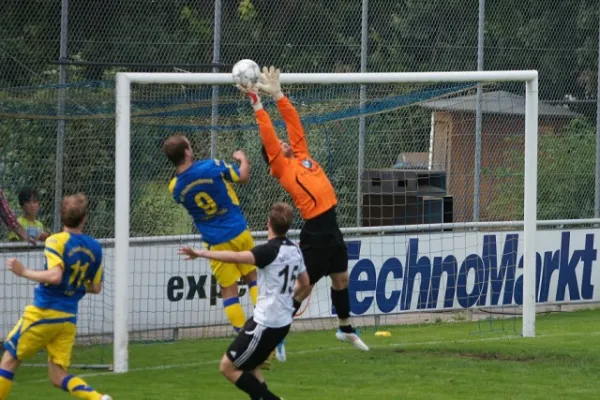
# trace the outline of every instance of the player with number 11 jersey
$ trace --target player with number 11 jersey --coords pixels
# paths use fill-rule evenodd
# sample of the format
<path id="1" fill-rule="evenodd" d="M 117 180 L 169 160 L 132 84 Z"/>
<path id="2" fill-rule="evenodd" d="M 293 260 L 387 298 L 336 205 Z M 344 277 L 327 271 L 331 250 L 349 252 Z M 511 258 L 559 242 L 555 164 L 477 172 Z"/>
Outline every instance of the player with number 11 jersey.
<path id="1" fill-rule="evenodd" d="M 88 198 L 82 193 L 66 197 L 61 201 L 60 214 L 64 227 L 63 232 L 51 235 L 45 242 L 44 256 L 46 261 L 43 269 L 29 269 L 16 258 L 11 258 L 6 261 L 7 268 L 15 275 L 39 283 L 34 292 L 33 304 L 26 306 L 22 316 L 4 342 L 5 351 L 0 361 L 0 400 L 7 400 L 10 392 L 15 373 L 23 362 L 37 355 L 44 348 L 48 355 L 48 375 L 54 386 L 65 391 L 75 398 L 86 400 L 111 400 L 110 396 L 101 394 L 88 385 L 81 377 L 74 376 L 68 373 L 74 345 L 76 341 L 78 305 L 80 301 L 87 293 L 100 294 L 103 286 L 102 248 L 99 242 L 82 232 L 87 218 L 88 206 Z"/>

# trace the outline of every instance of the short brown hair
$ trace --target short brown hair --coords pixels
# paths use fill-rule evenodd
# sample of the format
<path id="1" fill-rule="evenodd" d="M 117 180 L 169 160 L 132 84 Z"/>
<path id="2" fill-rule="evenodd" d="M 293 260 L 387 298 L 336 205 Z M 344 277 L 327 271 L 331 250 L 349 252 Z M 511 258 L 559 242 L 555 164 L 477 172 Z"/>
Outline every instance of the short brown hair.
<path id="1" fill-rule="evenodd" d="M 86 195 L 82 193 L 79 193 L 74 195 L 65 196 L 62 201 L 60 211 L 61 219 L 64 225 L 69 228 L 76 228 L 81 225 L 88 213 L 88 199 Z"/>
<path id="2" fill-rule="evenodd" d="M 292 225 L 294 218 L 293 208 L 286 203 L 282 202 L 277 203 L 273 204 L 269 212 L 269 221 L 272 229 L 275 234 L 281 236 L 285 235 Z"/>
<path id="3" fill-rule="evenodd" d="M 177 167 L 185 161 L 185 151 L 190 147 L 188 139 L 182 134 L 176 134 L 167 138 L 164 142 L 162 148 L 163 151 L 171 162 Z"/>

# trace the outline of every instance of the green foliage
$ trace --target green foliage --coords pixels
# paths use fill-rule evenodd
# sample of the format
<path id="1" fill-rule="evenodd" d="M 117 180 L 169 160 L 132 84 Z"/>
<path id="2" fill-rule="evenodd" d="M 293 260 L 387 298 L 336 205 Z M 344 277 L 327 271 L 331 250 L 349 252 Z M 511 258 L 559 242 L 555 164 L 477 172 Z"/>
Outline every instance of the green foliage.
<path id="1" fill-rule="evenodd" d="M 54 198 L 58 91 L 54 88 L 10 89 L 58 82 L 58 66 L 53 63 L 59 53 L 60 2 L 32 0 L 6 0 L 0 18 L 0 101 L 0 117 L 0 185 L 13 197 L 20 186 L 28 184 L 38 187 L 43 194 L 42 211 L 46 223 L 52 221 Z M 289 72 L 348 72 L 360 69 L 361 10 L 355 2 L 344 0 L 280 0 L 275 8 L 272 0 L 243 0 L 223 3 L 221 59 L 227 64 L 248 57 L 262 64 L 274 64 Z M 588 0 L 541 2 L 537 0 L 506 0 L 486 4 L 485 63 L 488 70 L 537 69 L 540 73 L 541 98 L 560 99 L 569 94 L 585 99 L 596 95 L 597 6 Z M 152 63 L 202 63 L 212 61 L 214 2 L 210 0 L 169 0 L 112 2 L 72 1 L 69 8 L 69 58 L 86 61 Z M 474 69 L 476 64 L 477 8 L 472 0 L 406 0 L 398 2 L 370 1 L 368 71 L 422 71 Z M 93 223 L 88 225 L 96 236 L 113 236 L 114 180 L 114 92 L 112 87 L 81 87 L 66 90 L 68 115 L 78 117 L 66 123 L 64 175 L 64 193 L 83 191 L 89 194 Z M 593 139 L 590 126 L 582 122 L 569 128 L 574 137 L 565 134 L 540 137 L 540 151 L 553 162 L 540 161 L 540 216 L 563 218 L 590 214 L 593 182 Z M 345 227 L 356 223 L 358 119 L 309 127 L 307 133 L 313 157 L 325 167 L 338 192 L 340 220 Z M 430 114 L 414 107 L 368 117 L 365 168 L 386 168 L 392 166 L 400 152 L 427 151 Z M 264 214 L 273 200 L 290 200 L 271 178 L 260 157 L 258 134 L 234 131 L 218 133 L 218 157 L 231 161 L 232 150 L 244 148 L 253 161 L 252 184 L 236 188 L 252 229 L 264 229 Z M 145 186 L 166 185 L 173 172 L 160 151 L 160 141 L 171 132 L 138 120 L 132 124 L 132 184 L 133 204 L 148 202 L 156 194 L 160 205 L 163 195 Z M 505 191 L 490 206 L 490 210 L 508 218 L 523 213 L 516 198 L 520 184 L 519 169 L 508 163 L 503 170 L 487 171 Z M 128 68 L 101 66 L 68 66 L 68 82 L 87 82 L 114 78 L 115 73 Z M 188 87 L 158 87 L 149 85 L 138 98 L 167 101 L 199 93 Z M 323 97 L 323 103 L 300 108 L 303 115 L 330 112 L 333 91 L 327 88 L 311 93 L 315 98 Z M 210 133 L 187 131 L 199 158 L 210 156 Z M 254 124 L 248 109 L 238 114 L 221 113 L 219 123 Z M 577 150 L 572 165 L 554 149 L 570 147 Z M 158 230 L 150 216 L 149 227 L 138 226 L 135 231 L 142 234 Z M 211 123 L 192 114 L 188 116 L 204 125 Z M 368 96 L 377 98 L 376 86 L 370 86 Z M 50 116 L 45 120 L 27 120 L 28 116 Z M 359 93 L 346 93 L 346 97 L 355 101 Z M 159 68 L 144 68 L 143 71 L 165 71 Z M 523 158 L 513 154 L 508 159 Z"/>
<path id="2" fill-rule="evenodd" d="M 595 128 L 585 120 L 575 119 L 560 132 L 540 134 L 538 142 L 538 219 L 545 220 L 572 218 L 589 218 L 593 217 L 595 173 Z M 487 210 L 499 220 L 519 219 L 523 218 L 524 173 L 523 154 L 523 139 L 509 138 L 512 150 L 506 156 L 504 166 L 492 171 L 487 171 L 487 176 L 493 176 L 496 181 L 495 197 Z"/>
<path id="3" fill-rule="evenodd" d="M 251 20 L 257 16 L 256 10 L 251 0 L 241 0 L 239 3 L 238 10 L 241 20 L 246 21 Z"/>
<path id="4" fill-rule="evenodd" d="M 131 212 L 131 235 L 135 237 L 138 236 L 155 236 L 189 234 L 192 233 L 192 222 L 184 207 L 176 204 L 173 199 L 168 190 L 167 183 L 156 183 L 144 185 L 139 187 L 134 196 Z"/>

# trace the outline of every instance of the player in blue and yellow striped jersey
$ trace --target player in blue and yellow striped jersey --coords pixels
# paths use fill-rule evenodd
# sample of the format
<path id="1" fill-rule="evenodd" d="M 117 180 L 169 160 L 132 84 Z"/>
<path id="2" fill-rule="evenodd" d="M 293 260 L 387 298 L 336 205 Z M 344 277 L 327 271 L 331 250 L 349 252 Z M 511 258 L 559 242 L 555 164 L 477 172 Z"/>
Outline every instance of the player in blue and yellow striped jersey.
<path id="1" fill-rule="evenodd" d="M 247 227 L 247 223 L 240 207 L 238 198 L 232 184 L 237 183 L 246 183 L 249 179 L 250 165 L 243 152 L 238 151 L 233 154 L 233 158 L 240 163 L 239 168 L 220 160 L 208 160 L 196 161 L 189 141 L 184 135 L 176 134 L 166 139 L 163 145 L 163 151 L 176 168 L 176 176 L 169 185 L 169 189 L 175 201 L 186 208 L 201 235 L 206 247 L 212 250 L 226 250 L 241 251 L 253 249 L 254 245 L 252 237 Z M 225 313 L 236 331 L 242 328 L 246 319 L 238 297 L 238 282 L 242 277 L 248 285 L 252 303 L 256 304 L 258 293 L 256 267 L 252 265 L 239 264 L 211 261 L 211 269 L 221 289 Z"/>
<path id="2" fill-rule="evenodd" d="M 63 198 L 60 211 L 64 228 L 63 232 L 55 234 L 46 239 L 44 252 L 46 263 L 44 270 L 32 270 L 25 267 L 19 260 L 13 258 L 6 261 L 7 268 L 16 275 L 39 283 L 34 292 L 34 303 L 26 307 L 21 318 L 8 336 L 4 344 L 5 351 L 0 362 L 0 400 L 6 400 L 10 391 L 14 374 L 21 362 L 35 355 L 44 348 L 48 354 L 49 376 L 53 384 L 76 398 L 90 400 L 110 400 L 110 396 L 100 394 L 80 378 L 67 373 L 76 336 L 76 323 L 79 301 L 88 293 L 99 294 L 102 289 L 103 274 L 102 261 L 102 248 L 96 240 L 82 233 L 82 228 L 86 220 L 88 205 L 87 197 L 83 193 Z"/>

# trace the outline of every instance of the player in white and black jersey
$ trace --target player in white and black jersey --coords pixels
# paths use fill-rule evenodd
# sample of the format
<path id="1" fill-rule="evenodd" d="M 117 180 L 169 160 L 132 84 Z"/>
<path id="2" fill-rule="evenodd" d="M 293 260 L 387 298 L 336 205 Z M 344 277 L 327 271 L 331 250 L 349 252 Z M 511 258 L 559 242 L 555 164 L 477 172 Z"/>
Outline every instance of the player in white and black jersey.
<path id="1" fill-rule="evenodd" d="M 243 328 L 224 354 L 220 364 L 220 370 L 226 378 L 249 395 L 251 399 L 263 400 L 280 399 L 270 392 L 258 367 L 263 363 L 288 333 L 293 319 L 294 306 L 293 299 L 297 292 L 307 289 L 310 285 L 301 250 L 285 236 L 293 221 L 293 210 L 287 203 L 275 203 L 270 210 L 267 224 L 268 230 L 268 242 L 255 247 L 247 252 L 198 250 L 182 246 L 180 253 L 186 255 L 188 260 L 199 257 L 231 263 L 256 265 L 258 269 L 258 300 L 252 317 L 247 320 Z"/>

